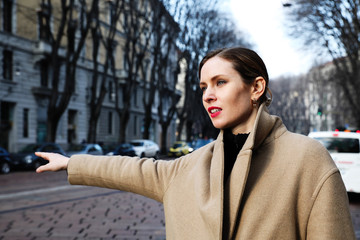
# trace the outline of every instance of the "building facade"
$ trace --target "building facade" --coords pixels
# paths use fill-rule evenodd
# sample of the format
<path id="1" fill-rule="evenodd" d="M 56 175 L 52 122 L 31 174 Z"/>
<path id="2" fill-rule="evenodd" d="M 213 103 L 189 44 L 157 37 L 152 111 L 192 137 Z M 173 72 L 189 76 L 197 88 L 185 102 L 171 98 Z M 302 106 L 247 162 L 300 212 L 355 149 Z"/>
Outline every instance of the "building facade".
<path id="1" fill-rule="evenodd" d="M 16 152 L 28 143 L 45 142 L 47 132 L 46 125 L 49 96 L 52 85 L 50 77 L 54 68 L 49 63 L 48 58 L 51 51 L 51 46 L 44 39 L 39 11 L 41 5 L 45 1 L 35 0 L 0 0 L 0 7 L 0 104 L 0 145 L 12 152 Z M 57 129 L 56 142 L 66 148 L 69 143 L 79 143 L 87 139 L 90 112 L 89 105 L 91 82 L 93 75 L 93 62 L 89 59 L 91 44 L 88 40 L 77 64 L 75 91 L 66 110 L 62 115 Z M 101 112 L 97 127 L 97 142 L 108 144 L 117 142 L 119 138 L 119 116 L 115 108 L 115 88 L 113 82 L 109 79 L 106 83 L 107 94 L 102 105 Z M 138 83 L 131 94 L 130 116 L 126 130 L 127 140 L 142 138 L 144 113 L 143 96 L 149 90 L 146 84 Z M 149 138 L 159 143 L 161 134 L 161 128 L 158 121 L 157 103 L 164 97 L 156 93 L 152 113 L 152 121 Z M 122 47 L 116 47 L 117 76 L 119 80 L 126 77 L 126 69 L 124 69 Z M 175 117 L 170 125 L 167 138 L 168 145 L 175 141 Z M 167 79 L 170 90 L 179 92 L 175 88 L 176 81 L 173 77 L 172 70 L 169 70 Z M 177 65 L 177 56 L 176 47 L 174 44 L 171 54 L 171 69 L 175 69 Z M 104 2 L 100 1 L 103 6 L 101 14 L 104 14 L 102 24 L 106 25 L 109 10 Z M 119 28 L 117 42 L 121 43 L 126 37 Z M 121 109 L 121 89 L 118 89 L 119 105 Z M 53 29 L 56 30 L 56 17 L 54 12 Z M 64 70 L 59 73 L 62 81 L 65 77 Z M 105 54 L 100 54 L 99 58 L 103 58 Z M 56 6 L 54 0 L 53 10 Z M 149 76 L 138 76 L 144 78 Z"/>

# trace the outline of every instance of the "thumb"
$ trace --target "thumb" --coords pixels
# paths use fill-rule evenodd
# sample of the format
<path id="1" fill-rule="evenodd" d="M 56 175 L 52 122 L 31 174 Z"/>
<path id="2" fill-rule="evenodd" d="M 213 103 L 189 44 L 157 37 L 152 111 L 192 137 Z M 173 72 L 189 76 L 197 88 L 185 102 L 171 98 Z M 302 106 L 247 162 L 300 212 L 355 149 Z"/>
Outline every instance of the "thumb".
<path id="1" fill-rule="evenodd" d="M 44 168 L 44 166 L 41 166 L 36 169 L 36 173 L 41 173 L 45 171 Z"/>

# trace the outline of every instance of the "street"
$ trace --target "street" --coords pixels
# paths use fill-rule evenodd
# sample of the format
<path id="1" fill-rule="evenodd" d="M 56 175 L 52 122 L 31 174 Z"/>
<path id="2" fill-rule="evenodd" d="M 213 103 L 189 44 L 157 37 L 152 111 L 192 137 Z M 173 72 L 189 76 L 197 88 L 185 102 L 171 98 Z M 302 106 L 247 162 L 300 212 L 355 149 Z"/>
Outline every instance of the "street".
<path id="1" fill-rule="evenodd" d="M 66 172 L 36 174 L 35 172 L 30 171 L 26 172 L 14 172 L 7 175 L 0 175 L 1 186 L 0 191 L 0 239 L 121 239 L 165 239 L 165 224 L 162 204 L 150 199 L 137 195 L 116 190 L 104 189 L 95 187 L 77 186 L 70 186 L 66 180 Z"/>
<path id="2" fill-rule="evenodd" d="M 134 194 L 115 190 L 81 186 L 70 186 L 66 179 L 66 172 L 45 173 L 39 174 L 29 171 L 13 172 L 7 175 L 0 175 L 1 186 L 0 191 L 0 240 L 7 239 L 110 239 L 165 239 L 165 224 L 162 204 L 150 199 Z M 350 195 L 350 208 L 357 238 L 360 239 L 360 200 L 358 196 Z"/>

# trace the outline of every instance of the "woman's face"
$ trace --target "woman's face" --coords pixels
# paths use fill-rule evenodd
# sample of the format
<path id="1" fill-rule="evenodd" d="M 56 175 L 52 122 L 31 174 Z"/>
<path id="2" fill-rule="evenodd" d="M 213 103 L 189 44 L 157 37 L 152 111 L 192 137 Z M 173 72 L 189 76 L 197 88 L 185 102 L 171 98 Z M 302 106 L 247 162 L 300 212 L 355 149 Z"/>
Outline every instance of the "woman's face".
<path id="1" fill-rule="evenodd" d="M 241 133 L 247 133 L 252 131 L 256 116 L 256 111 L 253 107 L 251 101 L 254 89 L 252 85 L 245 84 L 241 76 L 233 67 L 231 62 L 220 57 L 216 56 L 209 59 L 203 66 L 201 70 L 200 88 L 203 90 L 203 104 L 211 119 L 213 124 L 216 128 L 223 129 L 230 128 L 234 134 Z"/>

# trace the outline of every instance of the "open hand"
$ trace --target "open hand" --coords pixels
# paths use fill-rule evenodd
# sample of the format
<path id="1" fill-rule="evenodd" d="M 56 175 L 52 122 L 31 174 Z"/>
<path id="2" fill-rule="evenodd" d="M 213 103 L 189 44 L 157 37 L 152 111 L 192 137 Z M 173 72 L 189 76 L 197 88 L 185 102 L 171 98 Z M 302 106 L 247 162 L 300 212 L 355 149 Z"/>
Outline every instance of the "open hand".
<path id="1" fill-rule="evenodd" d="M 47 171 L 55 171 L 66 170 L 68 164 L 69 158 L 57 153 L 39 152 L 35 152 L 35 155 L 40 157 L 50 162 L 45 165 L 43 165 L 36 169 L 36 172 L 39 173 Z"/>

